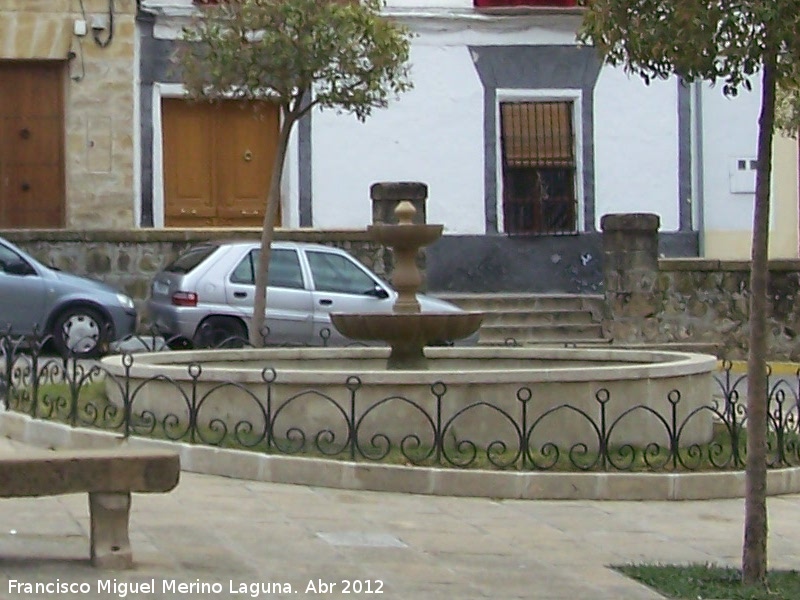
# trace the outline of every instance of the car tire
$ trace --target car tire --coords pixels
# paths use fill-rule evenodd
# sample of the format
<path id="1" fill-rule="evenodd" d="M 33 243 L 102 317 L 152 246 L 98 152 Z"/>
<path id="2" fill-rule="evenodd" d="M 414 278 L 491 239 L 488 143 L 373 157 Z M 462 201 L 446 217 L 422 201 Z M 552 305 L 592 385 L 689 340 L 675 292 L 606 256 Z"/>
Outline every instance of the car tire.
<path id="1" fill-rule="evenodd" d="M 248 341 L 248 333 L 246 327 L 240 320 L 233 317 L 217 316 L 212 316 L 205 319 L 198 327 L 194 337 L 193 343 L 196 348 L 240 348 L 246 345 Z"/>
<path id="2" fill-rule="evenodd" d="M 53 343 L 57 351 L 64 357 L 81 358 L 96 358 L 107 349 L 111 336 L 110 325 L 98 310 L 88 307 L 80 306 L 69 308 L 62 313 L 55 319 L 52 331 Z"/>

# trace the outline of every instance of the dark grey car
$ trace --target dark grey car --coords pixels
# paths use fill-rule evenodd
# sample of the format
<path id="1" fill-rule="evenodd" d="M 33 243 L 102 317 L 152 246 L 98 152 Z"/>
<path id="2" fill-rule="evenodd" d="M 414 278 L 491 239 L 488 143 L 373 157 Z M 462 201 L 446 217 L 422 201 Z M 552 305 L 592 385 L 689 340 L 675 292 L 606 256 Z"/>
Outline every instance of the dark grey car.
<path id="1" fill-rule="evenodd" d="M 104 283 L 62 272 L 46 266 L 0 237 L 0 331 L 8 331 L 18 336 L 51 335 L 53 343 L 60 353 L 81 358 L 97 356 L 105 350 L 110 342 L 132 334 L 135 329 L 137 316 L 133 300 Z"/>

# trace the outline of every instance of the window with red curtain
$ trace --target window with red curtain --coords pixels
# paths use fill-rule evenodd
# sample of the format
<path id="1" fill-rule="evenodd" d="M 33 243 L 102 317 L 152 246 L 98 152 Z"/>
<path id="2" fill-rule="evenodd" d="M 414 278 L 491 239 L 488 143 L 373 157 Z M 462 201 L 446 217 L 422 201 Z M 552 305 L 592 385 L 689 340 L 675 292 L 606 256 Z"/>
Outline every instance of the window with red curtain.
<path id="1" fill-rule="evenodd" d="M 518 6 L 541 7 L 577 7 L 577 0 L 474 0 L 474 7 L 505 7 Z"/>

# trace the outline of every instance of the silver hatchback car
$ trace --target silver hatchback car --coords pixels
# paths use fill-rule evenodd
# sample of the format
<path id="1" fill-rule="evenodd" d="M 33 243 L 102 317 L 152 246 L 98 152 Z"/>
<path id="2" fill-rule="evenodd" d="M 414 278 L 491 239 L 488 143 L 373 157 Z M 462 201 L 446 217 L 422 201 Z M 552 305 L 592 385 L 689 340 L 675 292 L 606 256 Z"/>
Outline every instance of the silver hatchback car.
<path id="1" fill-rule="evenodd" d="M 131 335 L 135 329 L 137 316 L 133 300 L 104 283 L 62 272 L 42 264 L 4 239 L 0 238 L 0 332 L 10 330 L 12 335 L 30 336 L 36 333 L 42 336 L 51 335 L 53 344 L 61 354 L 82 358 L 96 356 L 102 353 L 112 341 Z"/>
<path id="2" fill-rule="evenodd" d="M 266 322 L 268 329 L 265 340 L 269 345 L 342 345 L 353 342 L 337 332 L 330 322 L 330 312 L 361 313 L 390 312 L 398 293 L 348 253 L 339 249 L 316 244 L 275 242 L 271 250 Z M 147 306 L 150 319 L 157 330 L 172 342 L 189 342 L 196 347 L 215 347 L 227 341 L 247 339 L 254 306 L 254 281 L 259 251 L 258 242 L 204 243 L 191 248 L 181 255 L 154 278 Z M 423 312 L 461 312 L 460 308 L 447 302 L 420 294 L 418 298 Z"/>

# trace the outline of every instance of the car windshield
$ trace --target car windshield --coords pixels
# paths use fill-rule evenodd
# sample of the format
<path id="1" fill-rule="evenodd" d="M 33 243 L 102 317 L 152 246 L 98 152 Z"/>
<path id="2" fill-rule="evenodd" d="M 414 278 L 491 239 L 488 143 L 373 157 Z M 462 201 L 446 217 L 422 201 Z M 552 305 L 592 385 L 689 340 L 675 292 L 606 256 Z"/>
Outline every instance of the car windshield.
<path id="1" fill-rule="evenodd" d="M 202 246 L 189 249 L 166 267 L 165 271 L 173 273 L 189 273 L 214 252 L 218 248 L 215 246 Z"/>

